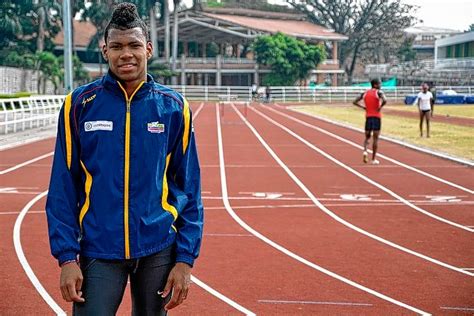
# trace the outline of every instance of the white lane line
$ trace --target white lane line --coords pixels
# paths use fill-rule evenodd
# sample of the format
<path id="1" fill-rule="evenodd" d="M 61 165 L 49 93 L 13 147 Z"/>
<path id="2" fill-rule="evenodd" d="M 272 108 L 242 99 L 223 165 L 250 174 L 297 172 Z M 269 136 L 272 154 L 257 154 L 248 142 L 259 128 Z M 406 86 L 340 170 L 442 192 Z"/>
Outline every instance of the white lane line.
<path id="1" fill-rule="evenodd" d="M 474 268 L 461 268 L 464 270 L 469 270 L 474 271 Z"/>
<path id="2" fill-rule="evenodd" d="M 466 159 L 459 158 L 425 148 L 405 142 L 401 140 L 382 135 L 379 138 L 411 149 L 412 149 L 448 160 L 450 160 L 460 164 L 469 166 L 474 167 L 474 162 Z M 348 129 L 359 132 L 364 133 L 364 130 L 356 127 L 323 117 L 316 115 L 298 111 L 293 109 L 288 110 L 293 111 L 328 123 Z M 285 107 L 277 104 L 279 108 L 285 109 Z"/>
<path id="3" fill-rule="evenodd" d="M 193 121 L 196 120 L 196 119 L 203 108 L 204 106 L 204 102 L 201 102 L 200 106 L 198 108 L 193 115 Z"/>
<path id="4" fill-rule="evenodd" d="M 220 169 L 221 187 L 224 205 L 227 211 L 236 222 L 246 230 L 264 242 L 294 259 L 310 267 L 327 275 L 377 297 L 384 300 L 404 308 L 415 312 L 421 315 L 430 315 L 430 314 L 414 307 L 394 299 L 376 291 L 355 282 L 322 267 L 294 253 L 273 241 L 251 227 L 238 216 L 232 208 L 228 198 L 227 183 L 226 176 L 223 143 L 219 108 L 216 103 L 216 114 L 217 128 L 218 146 Z M 246 123 L 245 118 L 242 117 Z M 236 110 L 234 105 L 233 109 Z"/>
<path id="5" fill-rule="evenodd" d="M 342 302 L 320 301 L 306 301 L 286 300 L 258 300 L 259 303 L 280 304 L 293 304 L 314 305 L 327 305 L 348 306 L 361 306 L 370 307 L 374 305 L 372 304 L 364 303 L 346 302 Z"/>
<path id="6" fill-rule="evenodd" d="M 24 254 L 21 243 L 21 226 L 24 218 L 34 204 L 46 195 L 48 191 L 44 191 L 31 200 L 22 210 L 17 218 L 16 222 L 15 222 L 13 235 L 15 250 L 20 263 L 28 277 L 38 292 L 46 302 L 57 315 L 66 315 L 66 313 L 54 300 L 44 288 L 34 273 Z M 200 280 L 193 276 L 190 279 L 200 287 L 243 313 L 247 315 L 256 315 L 252 312 L 251 312 L 222 294 L 212 288 Z M 29 212 L 33 213 L 34 211 Z"/>
<path id="7" fill-rule="evenodd" d="M 52 152 L 45 154 L 32 159 L 16 165 L 10 168 L 3 170 L 0 171 L 0 175 L 2 175 L 10 172 L 25 166 L 31 164 L 35 162 L 53 155 L 54 153 L 55 152 Z"/>
<path id="8" fill-rule="evenodd" d="M 415 210 L 434 219 L 444 223 L 472 233 L 474 229 L 465 226 L 455 222 L 446 219 L 442 217 L 429 212 L 415 205 L 384 186 L 364 175 L 354 169 L 343 163 L 319 148 L 288 128 L 277 122 L 271 118 L 259 111 L 252 107 L 250 109 L 263 118 L 268 121 L 282 129 L 286 132 L 306 145 L 313 150 L 345 169 L 362 179 L 383 191 Z"/>
<path id="9" fill-rule="evenodd" d="M 66 313 L 54 300 L 45 289 L 40 282 L 33 271 L 26 258 L 22 248 L 20 235 L 21 233 L 21 226 L 25 216 L 31 207 L 38 201 L 47 195 L 48 191 L 44 191 L 31 200 L 21 211 L 16 220 L 14 227 L 13 234 L 13 238 L 15 250 L 20 263 L 31 282 L 37 291 L 50 307 L 57 315 L 66 315 Z"/>
<path id="10" fill-rule="evenodd" d="M 221 233 L 205 233 L 204 236 L 221 237 L 253 237 L 253 235 L 249 234 L 239 234 Z"/>
<path id="11" fill-rule="evenodd" d="M 474 277 L 474 273 L 470 273 L 459 268 L 440 261 L 409 249 L 395 243 L 382 238 L 363 229 L 343 219 L 331 211 L 320 202 L 315 196 L 278 156 L 266 142 L 258 132 L 243 115 L 234 109 L 243 121 L 274 159 L 286 172 L 290 177 L 306 194 L 313 202 L 317 206 L 324 212 L 340 223 L 366 236 L 397 249 L 446 268 Z M 251 108 L 249 109 L 253 110 L 255 109 Z M 326 155 L 326 153 L 322 152 Z"/>
<path id="12" fill-rule="evenodd" d="M 449 310 L 466 311 L 474 311 L 474 307 L 440 307 L 441 309 L 445 310 Z"/>
<path id="13" fill-rule="evenodd" d="M 253 312 L 245 308 L 222 294 L 206 284 L 200 280 L 196 277 L 192 275 L 191 277 L 191 281 L 211 294 L 231 306 L 243 313 L 243 314 L 251 316 L 257 315 Z"/>
<path id="14" fill-rule="evenodd" d="M 0 212 L 0 215 L 17 215 L 21 213 L 17 211 L 8 211 L 6 212 Z M 32 214 L 43 214 L 46 212 L 44 211 L 30 211 L 27 213 Z"/>
<path id="15" fill-rule="evenodd" d="M 425 176 L 451 186 L 469 193 L 474 195 L 474 190 L 465 187 L 446 180 L 439 177 L 406 164 L 382 154 L 378 153 L 377 156 L 393 163 L 400 166 Z M 303 125 L 310 128 L 339 140 L 352 146 L 358 148 L 362 150 L 364 147 L 347 139 L 316 126 L 310 124 L 285 113 L 276 110 L 269 107 L 264 107 L 271 111 L 287 118 Z M 307 114 L 303 112 L 296 112 L 304 114 L 310 117 L 319 119 L 321 118 Z"/>

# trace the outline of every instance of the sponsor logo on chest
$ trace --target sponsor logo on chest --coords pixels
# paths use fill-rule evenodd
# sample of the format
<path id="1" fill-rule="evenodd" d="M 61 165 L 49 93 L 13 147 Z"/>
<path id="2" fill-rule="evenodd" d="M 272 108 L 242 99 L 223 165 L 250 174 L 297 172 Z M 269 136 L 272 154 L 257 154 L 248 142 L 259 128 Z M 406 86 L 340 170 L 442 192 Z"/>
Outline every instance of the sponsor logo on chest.
<path id="1" fill-rule="evenodd" d="M 156 122 L 151 122 L 147 123 L 147 130 L 151 133 L 163 133 L 165 130 L 165 124 L 161 123 L 160 124 L 157 120 Z"/>
<path id="2" fill-rule="evenodd" d="M 84 128 L 85 132 L 98 131 L 112 131 L 113 129 L 113 122 L 111 121 L 89 121 L 84 123 Z"/>

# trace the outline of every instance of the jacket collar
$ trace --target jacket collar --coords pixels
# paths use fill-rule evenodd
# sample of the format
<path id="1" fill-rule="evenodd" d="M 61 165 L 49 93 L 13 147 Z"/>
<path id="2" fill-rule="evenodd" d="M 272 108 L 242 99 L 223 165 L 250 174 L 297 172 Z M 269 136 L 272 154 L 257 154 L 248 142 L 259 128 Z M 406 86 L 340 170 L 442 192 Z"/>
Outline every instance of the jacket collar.
<path id="1" fill-rule="evenodd" d="M 102 82 L 104 87 L 119 95 L 123 95 L 123 93 L 118 84 L 118 78 L 109 70 L 106 75 L 102 78 Z M 147 74 L 147 80 L 136 94 L 135 97 L 140 97 L 144 94 L 148 92 L 154 86 L 155 82 L 153 77 L 149 74 Z"/>

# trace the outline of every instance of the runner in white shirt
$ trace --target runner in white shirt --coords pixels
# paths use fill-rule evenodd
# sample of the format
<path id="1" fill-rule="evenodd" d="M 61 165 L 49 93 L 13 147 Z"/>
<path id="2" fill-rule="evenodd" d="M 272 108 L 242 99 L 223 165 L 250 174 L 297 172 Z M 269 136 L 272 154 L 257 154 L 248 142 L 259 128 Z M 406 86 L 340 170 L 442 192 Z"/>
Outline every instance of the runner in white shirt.
<path id="1" fill-rule="evenodd" d="M 422 90 L 417 96 L 416 102 L 419 108 L 420 120 L 419 126 L 420 130 L 420 137 L 423 137 L 423 120 L 425 119 L 426 121 L 427 137 L 430 138 L 430 119 L 433 115 L 434 105 L 434 99 L 432 93 L 428 90 L 428 86 L 425 82 L 422 86 Z"/>

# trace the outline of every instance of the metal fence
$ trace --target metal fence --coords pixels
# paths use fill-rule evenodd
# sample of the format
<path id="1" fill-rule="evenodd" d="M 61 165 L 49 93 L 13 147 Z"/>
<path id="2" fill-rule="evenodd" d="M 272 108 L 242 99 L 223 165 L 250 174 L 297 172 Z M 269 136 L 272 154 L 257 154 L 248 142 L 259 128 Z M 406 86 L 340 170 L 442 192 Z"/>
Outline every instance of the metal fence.
<path id="1" fill-rule="evenodd" d="M 57 120 L 57 115 L 64 100 L 64 96 L 36 96 L 28 98 L 0 99 L 0 135 L 55 124 Z M 271 87 L 271 98 L 272 102 L 291 103 L 333 103 L 350 102 L 367 89 L 363 87 L 334 87 L 320 88 L 298 87 Z M 181 93 L 189 100 L 214 101 L 242 101 L 247 102 L 252 100 L 252 88 L 243 86 L 222 87 L 212 86 L 171 86 L 176 90 Z M 387 99 L 393 102 L 402 102 L 406 95 L 413 95 L 419 91 L 419 87 L 398 87 L 384 89 Z M 460 94 L 466 94 L 470 95 L 474 93 L 474 86 L 438 86 L 436 91 L 453 90 Z M 263 100 L 265 96 L 265 88 L 259 88 L 257 98 Z"/>
<path id="2" fill-rule="evenodd" d="M 35 96 L 35 97 L 8 99 L 0 99 L 0 134 L 6 134 L 29 129 L 48 126 L 56 123 L 59 110 L 64 100 L 64 96 Z"/>
<path id="3" fill-rule="evenodd" d="M 367 87 L 327 87 L 321 88 L 299 87 L 291 86 L 289 87 L 271 87 L 271 100 L 275 102 L 280 102 L 284 103 L 289 102 L 323 102 L 327 103 L 338 102 L 350 102 L 362 93 L 367 90 Z M 242 101 L 252 101 L 252 91 L 250 87 L 242 86 L 216 87 L 218 86 L 172 86 L 172 88 L 184 95 L 189 100 L 217 101 L 226 99 L 230 101 L 236 98 Z M 403 102 L 405 96 L 419 93 L 419 87 L 408 86 L 410 87 L 392 87 L 383 89 L 388 100 L 395 102 Z M 474 93 L 474 86 L 438 86 L 436 91 L 449 90 L 453 90 L 460 94 L 466 94 L 470 95 Z M 261 87 L 258 91 L 258 98 L 263 99 L 265 95 L 265 89 Z"/>

